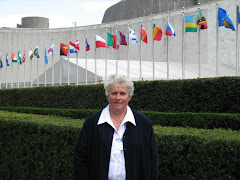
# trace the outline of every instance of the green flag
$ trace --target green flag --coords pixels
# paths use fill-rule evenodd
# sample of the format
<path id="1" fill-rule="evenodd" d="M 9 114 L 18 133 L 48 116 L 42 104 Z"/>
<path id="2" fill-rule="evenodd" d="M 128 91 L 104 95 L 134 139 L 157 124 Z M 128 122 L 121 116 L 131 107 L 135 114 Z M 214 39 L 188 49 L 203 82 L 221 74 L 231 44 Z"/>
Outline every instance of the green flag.
<path id="1" fill-rule="evenodd" d="M 34 51 L 34 56 L 37 56 L 35 57 L 40 58 L 38 50 L 38 47 L 36 47 L 36 49 Z"/>
<path id="2" fill-rule="evenodd" d="M 21 66 L 22 62 L 22 59 L 20 51 L 18 51 L 18 60 Z"/>
<path id="3" fill-rule="evenodd" d="M 111 34 L 107 32 L 108 46 L 113 46 L 113 39 L 112 34 Z"/>

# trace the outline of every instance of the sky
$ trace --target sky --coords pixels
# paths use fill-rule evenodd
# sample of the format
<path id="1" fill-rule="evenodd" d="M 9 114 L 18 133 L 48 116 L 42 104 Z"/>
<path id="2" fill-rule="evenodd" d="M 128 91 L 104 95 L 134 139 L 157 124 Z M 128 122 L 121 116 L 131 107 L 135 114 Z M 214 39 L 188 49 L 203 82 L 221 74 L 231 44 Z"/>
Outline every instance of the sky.
<path id="1" fill-rule="evenodd" d="M 21 24 L 21 18 L 24 17 L 35 16 L 49 18 L 49 28 L 53 28 L 74 27 L 76 22 L 76 26 L 85 26 L 97 24 L 101 24 L 104 13 L 107 8 L 115 4 L 121 0 L 0 0 L 0 8 L 1 6 L 0 15 L 0 27 L 9 27 L 16 28 L 17 24 Z"/>

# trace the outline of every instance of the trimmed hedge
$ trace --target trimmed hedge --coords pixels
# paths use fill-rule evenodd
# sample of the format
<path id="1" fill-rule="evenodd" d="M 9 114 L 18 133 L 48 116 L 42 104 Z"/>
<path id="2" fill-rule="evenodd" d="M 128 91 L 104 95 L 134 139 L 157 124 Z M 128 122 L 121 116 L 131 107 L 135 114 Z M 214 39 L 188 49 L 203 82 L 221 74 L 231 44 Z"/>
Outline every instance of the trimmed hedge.
<path id="1" fill-rule="evenodd" d="M 40 115 L 26 114 L 11 112 L 0 111 L 0 150 L 0 179 L 64 179 L 72 179 L 73 161 L 73 150 L 84 120 L 76 120 L 68 118 Z M 159 179 L 240 179 L 240 131 L 218 129 L 207 130 L 191 128 L 167 127 L 154 126 L 159 156 L 160 168 L 160 175 Z"/>
<path id="2" fill-rule="evenodd" d="M 207 112 L 230 113 L 240 113 L 240 77 L 221 77 L 217 78 L 206 78 L 186 80 L 171 80 L 145 81 L 135 82 L 135 94 L 130 102 L 130 106 L 134 109 L 139 110 L 165 112 Z M 64 86 L 27 88 L 21 89 L 0 89 L 0 102 L 1 106 L 13 106 L 57 108 L 84 109 L 100 109 L 106 106 L 108 102 L 107 101 L 102 84 L 96 85 Z"/>
<path id="3" fill-rule="evenodd" d="M 176 127 L 174 126 L 187 127 L 191 127 L 207 129 L 221 128 L 225 129 L 240 130 L 240 114 L 218 113 L 166 113 L 162 112 L 144 111 L 140 111 L 145 114 L 152 120 L 154 125 L 169 126 Z M 42 108 L 20 107 L 0 107 L 0 110 L 12 111 L 16 112 L 29 113 L 47 115 L 53 115 L 58 116 L 69 117 L 77 119 L 85 118 L 89 116 L 99 110 L 94 110 L 86 109 L 88 110 L 78 109 L 72 109 Z"/>

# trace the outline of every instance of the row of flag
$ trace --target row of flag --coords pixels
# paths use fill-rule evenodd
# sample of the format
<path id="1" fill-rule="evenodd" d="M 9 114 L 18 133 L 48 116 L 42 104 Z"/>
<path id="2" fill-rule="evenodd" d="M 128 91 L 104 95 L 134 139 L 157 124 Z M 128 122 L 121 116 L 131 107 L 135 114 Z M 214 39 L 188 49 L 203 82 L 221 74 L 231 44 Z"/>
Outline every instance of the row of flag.
<path id="1" fill-rule="evenodd" d="M 127 46 L 126 38 L 124 34 L 117 29 L 116 35 L 110 34 L 112 33 L 107 32 L 107 41 L 96 33 L 95 38 L 96 48 L 104 47 L 118 49 L 121 44 Z M 208 27 L 207 22 L 202 12 L 200 10 L 198 15 L 184 15 L 185 23 L 185 32 L 197 32 L 198 25 L 201 29 L 207 29 Z M 226 10 L 219 7 L 218 10 L 218 17 L 219 27 L 224 26 L 231 29 L 235 32 L 235 28 Z M 79 45 L 80 43 L 77 39 L 75 43 L 69 41 L 69 45 L 63 44 L 65 43 L 60 43 L 60 55 L 66 56 L 70 53 L 77 53 L 80 49 Z M 26 61 L 26 51 L 25 49 L 22 57 L 19 50 L 17 59 L 15 55 L 12 51 L 11 58 L 12 62 L 15 63 L 19 62 L 20 65 Z M 162 37 L 162 29 L 154 23 L 153 26 L 153 40 L 160 41 Z M 139 44 L 136 34 L 134 30 L 128 27 L 129 31 L 129 43 L 137 45 Z M 147 35 L 147 31 L 141 23 L 140 34 L 140 41 L 146 43 L 148 42 Z M 45 56 L 44 60 L 45 64 L 48 64 L 48 56 L 53 55 L 54 49 L 54 44 L 53 44 L 47 51 L 45 47 Z M 165 33 L 168 36 L 176 36 L 176 33 L 170 23 L 168 23 Z M 35 55 L 38 59 L 40 56 L 38 50 L 38 45 L 34 51 L 30 48 L 29 53 L 30 60 L 32 60 Z M 240 9 L 238 5 L 237 7 L 238 23 L 240 23 Z M 90 51 L 90 46 L 86 38 L 85 42 L 86 44 L 86 51 Z M 8 53 L 6 53 L 6 66 L 10 66 L 8 59 Z M 3 68 L 2 58 L 0 54 L 0 68 Z"/>

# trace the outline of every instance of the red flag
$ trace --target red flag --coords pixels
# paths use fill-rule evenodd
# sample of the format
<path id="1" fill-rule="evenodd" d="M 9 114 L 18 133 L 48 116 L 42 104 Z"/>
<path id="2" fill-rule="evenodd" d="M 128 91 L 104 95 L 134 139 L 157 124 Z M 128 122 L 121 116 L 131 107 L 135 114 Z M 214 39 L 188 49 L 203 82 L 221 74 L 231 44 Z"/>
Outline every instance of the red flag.
<path id="1" fill-rule="evenodd" d="M 106 43 L 105 39 L 104 39 L 101 37 L 97 35 L 96 36 L 96 48 L 102 47 L 106 47 Z"/>
<path id="2" fill-rule="evenodd" d="M 22 57 L 22 62 L 25 63 L 26 59 L 26 50 L 24 50 L 23 59 Z"/>
<path id="3" fill-rule="evenodd" d="M 113 41 L 113 48 L 115 49 L 119 49 L 119 45 L 117 45 L 117 39 L 116 35 L 112 35 Z"/>
<path id="4" fill-rule="evenodd" d="M 68 54 L 68 45 L 61 43 L 60 46 L 60 55 L 64 55 L 67 56 Z"/>

